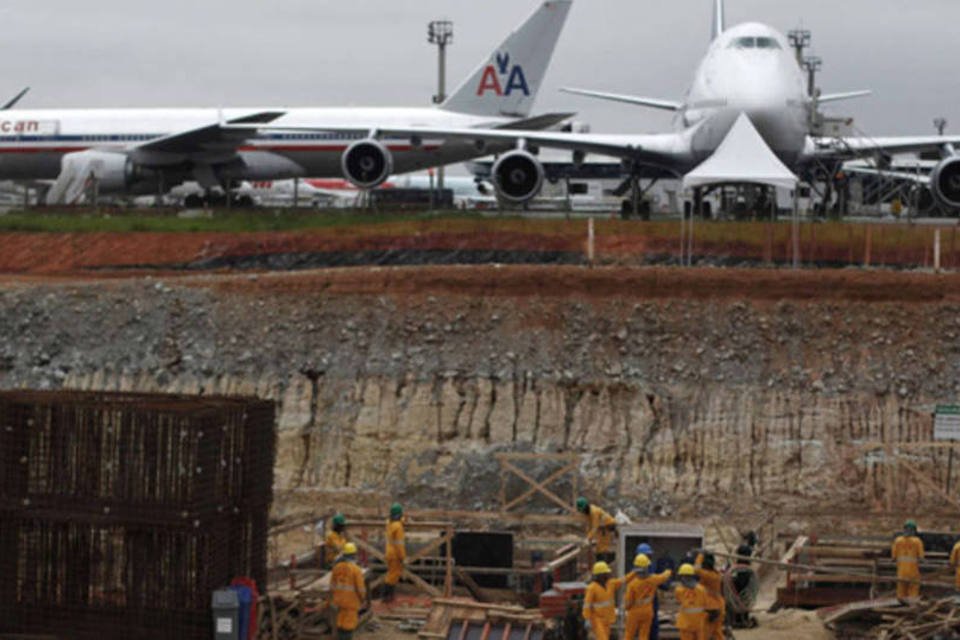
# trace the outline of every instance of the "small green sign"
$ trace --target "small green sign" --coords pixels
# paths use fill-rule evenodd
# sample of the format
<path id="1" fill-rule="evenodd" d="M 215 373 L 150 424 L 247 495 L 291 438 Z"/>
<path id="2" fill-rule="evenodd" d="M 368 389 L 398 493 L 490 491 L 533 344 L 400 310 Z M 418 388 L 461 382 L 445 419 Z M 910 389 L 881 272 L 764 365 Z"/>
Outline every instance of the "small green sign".
<path id="1" fill-rule="evenodd" d="M 934 440 L 941 441 L 945 441 L 960 440 L 960 405 L 938 405 L 936 409 L 934 427 Z"/>

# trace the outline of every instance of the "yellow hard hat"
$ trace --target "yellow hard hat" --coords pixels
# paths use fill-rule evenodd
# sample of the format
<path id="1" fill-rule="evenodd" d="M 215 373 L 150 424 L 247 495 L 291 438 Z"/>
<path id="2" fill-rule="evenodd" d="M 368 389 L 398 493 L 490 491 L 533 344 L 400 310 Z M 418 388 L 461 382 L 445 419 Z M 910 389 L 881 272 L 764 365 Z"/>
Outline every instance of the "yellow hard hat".
<path id="1" fill-rule="evenodd" d="M 644 554 L 638 554 L 634 560 L 634 567 L 639 568 L 647 568 L 650 566 L 651 562 L 648 556 Z"/>
<path id="2" fill-rule="evenodd" d="M 606 562 L 596 562 L 593 567 L 593 575 L 596 576 L 608 574 L 611 574 L 612 572 L 609 566 Z"/>
<path id="3" fill-rule="evenodd" d="M 349 542 L 344 545 L 343 550 L 343 555 L 355 555 L 357 552 L 357 548 L 355 544 L 351 542 Z"/>
<path id="4" fill-rule="evenodd" d="M 683 564 L 678 571 L 678 575 L 682 577 L 691 577 L 696 576 L 696 572 L 694 567 L 690 564 Z"/>

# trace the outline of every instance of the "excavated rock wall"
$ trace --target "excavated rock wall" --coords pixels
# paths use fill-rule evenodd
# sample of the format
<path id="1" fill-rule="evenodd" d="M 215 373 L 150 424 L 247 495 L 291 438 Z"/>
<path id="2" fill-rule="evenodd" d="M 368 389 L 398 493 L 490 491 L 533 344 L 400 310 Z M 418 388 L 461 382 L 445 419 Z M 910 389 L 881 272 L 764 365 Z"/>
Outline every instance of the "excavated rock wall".
<path id="1" fill-rule="evenodd" d="M 280 453 L 276 479 L 278 489 L 354 490 L 397 497 L 421 507 L 495 508 L 499 501 L 500 470 L 492 454 L 499 451 L 577 452 L 587 494 L 636 514 L 668 515 L 693 502 L 720 511 L 748 501 L 777 505 L 786 501 L 861 500 L 876 478 L 873 463 L 855 448 L 861 442 L 923 441 L 931 438 L 930 404 L 955 398 L 960 387 L 960 307 L 947 303 L 764 301 L 717 299 L 639 299 L 629 294 L 586 299 L 561 295 L 487 296 L 328 293 L 324 289 L 266 294 L 149 280 L 104 283 L 9 286 L 0 292 L 0 386 L 254 394 L 279 401 Z"/>

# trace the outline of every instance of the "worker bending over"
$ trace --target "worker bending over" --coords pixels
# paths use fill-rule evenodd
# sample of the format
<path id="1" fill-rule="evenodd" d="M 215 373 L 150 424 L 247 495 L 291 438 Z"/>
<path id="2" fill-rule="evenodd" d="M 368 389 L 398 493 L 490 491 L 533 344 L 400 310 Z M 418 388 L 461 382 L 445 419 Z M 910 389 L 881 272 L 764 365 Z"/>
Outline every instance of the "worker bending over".
<path id="1" fill-rule="evenodd" d="M 952 549 L 949 560 L 950 567 L 955 571 L 955 585 L 957 590 L 960 590 L 960 541 L 958 541 Z"/>
<path id="2" fill-rule="evenodd" d="M 400 504 L 395 503 L 391 506 L 389 519 L 386 528 L 386 545 L 385 556 L 387 567 L 387 573 L 384 581 L 385 585 L 384 601 L 389 602 L 393 600 L 396 594 L 396 587 L 402 575 L 406 558 L 406 553 L 403 509 Z"/>
<path id="3" fill-rule="evenodd" d="M 703 553 L 697 556 L 695 567 L 697 576 L 700 584 L 707 593 L 707 617 L 704 638 L 708 640 L 724 640 L 725 636 L 724 630 L 725 616 L 725 600 L 722 590 L 722 576 L 716 569 L 716 563 L 715 556 L 710 553 Z"/>
<path id="4" fill-rule="evenodd" d="M 597 640 L 609 640 L 611 628 L 617 619 L 616 600 L 617 591 L 630 578 L 611 578 L 612 570 L 606 562 L 600 561 L 593 566 L 593 579 L 586 591 L 583 610 L 583 617 L 587 631 L 593 633 L 593 637 Z"/>
<path id="5" fill-rule="evenodd" d="M 683 564 L 678 571 L 678 576 L 680 583 L 675 590 L 675 595 L 680 607 L 677 614 L 676 626 L 680 634 L 680 640 L 704 640 L 705 636 L 708 596 L 703 586 L 699 584 L 695 567 L 690 564 Z"/>
<path id="6" fill-rule="evenodd" d="M 346 535 L 346 518 L 341 514 L 337 514 L 333 518 L 330 528 L 326 534 L 324 541 L 324 561 L 323 566 L 326 568 L 331 568 L 336 560 L 343 552 L 344 547 L 348 541 Z"/>
<path id="7" fill-rule="evenodd" d="M 616 520 L 599 506 L 590 504 L 586 498 L 580 496 L 576 503 L 577 509 L 587 517 L 587 540 L 595 545 L 595 560 L 610 563 L 614 561 L 615 555 L 613 551 L 613 535 L 616 529 Z"/>
<path id="8" fill-rule="evenodd" d="M 920 574 L 919 563 L 924 557 L 924 547 L 922 541 L 917 535 L 917 526 L 915 521 L 909 520 L 905 523 L 903 534 L 897 537 L 892 545 L 891 556 L 895 560 L 897 569 L 897 599 L 918 598 L 920 594 Z"/>
<path id="9" fill-rule="evenodd" d="M 751 567 L 749 559 L 753 553 L 753 548 L 747 544 L 741 544 L 737 550 L 737 558 L 731 572 L 731 578 L 730 582 L 733 593 L 729 603 L 727 615 L 732 627 L 736 629 L 746 629 L 756 627 L 758 623 L 751 613 L 756 602 L 759 586 L 756 574 Z"/>
<path id="10" fill-rule="evenodd" d="M 337 636 L 338 640 L 350 640 L 359 623 L 359 611 L 366 597 L 366 590 L 363 572 L 356 563 L 357 547 L 352 543 L 346 543 L 343 548 L 343 553 L 338 559 L 332 570 L 331 587 L 333 594 L 333 605 L 337 612 L 336 620 Z"/>
<path id="11" fill-rule="evenodd" d="M 669 580 L 672 575 L 672 571 L 668 570 L 656 575 L 650 574 L 651 560 L 646 554 L 640 554 L 635 557 L 633 574 L 636 578 L 629 582 L 623 604 L 626 615 L 625 640 L 651 640 L 651 631 L 656 613 L 654 605 L 658 588 Z"/>

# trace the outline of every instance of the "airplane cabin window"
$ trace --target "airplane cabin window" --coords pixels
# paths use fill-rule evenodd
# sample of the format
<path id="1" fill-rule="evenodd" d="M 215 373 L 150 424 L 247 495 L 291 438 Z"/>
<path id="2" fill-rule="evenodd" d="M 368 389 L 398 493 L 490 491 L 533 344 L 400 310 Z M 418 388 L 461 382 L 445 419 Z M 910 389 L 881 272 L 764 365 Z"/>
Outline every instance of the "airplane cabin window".
<path id="1" fill-rule="evenodd" d="M 729 48 L 738 49 L 751 49 L 755 48 L 762 49 L 782 49 L 781 45 L 775 38 L 769 37 L 740 37 L 731 41 Z"/>

